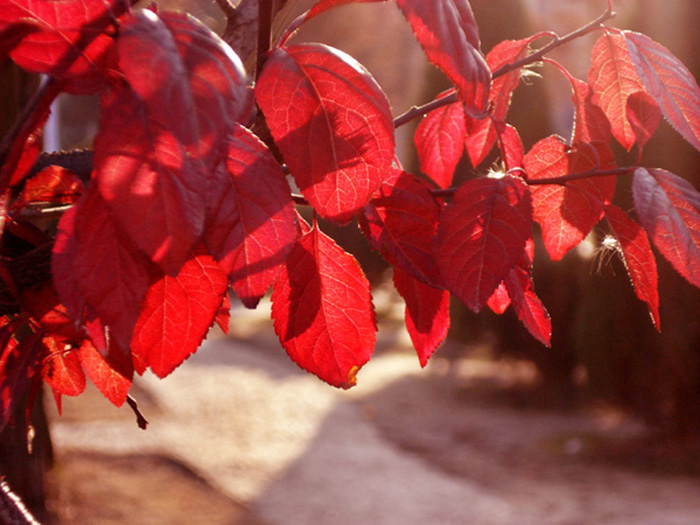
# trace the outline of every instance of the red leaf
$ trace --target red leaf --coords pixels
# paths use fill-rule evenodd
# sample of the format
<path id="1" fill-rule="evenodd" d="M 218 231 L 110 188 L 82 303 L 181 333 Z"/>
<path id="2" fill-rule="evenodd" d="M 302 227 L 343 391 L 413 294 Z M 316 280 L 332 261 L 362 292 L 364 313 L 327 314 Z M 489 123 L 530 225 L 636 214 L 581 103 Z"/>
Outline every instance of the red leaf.
<path id="1" fill-rule="evenodd" d="M 104 99 L 100 129 L 95 144 L 95 175 L 102 194 L 122 226 L 135 243 L 168 272 L 176 273 L 203 232 L 208 193 L 213 171 L 220 161 L 224 141 L 237 120 L 249 118 L 250 98 L 240 60 L 212 33 L 193 21 L 172 14 L 162 20 L 148 10 L 129 16 L 122 26 L 118 42 L 120 67 L 132 89 L 121 89 Z"/>
<path id="2" fill-rule="evenodd" d="M 387 261 L 424 283 L 440 287 L 442 280 L 432 254 L 432 243 L 435 236 L 440 207 L 431 194 L 427 184 L 411 174 L 396 170 L 392 178 L 383 184 L 376 195 L 365 208 L 360 218 L 360 226 L 374 249 L 380 252 Z"/>
<path id="3" fill-rule="evenodd" d="M 550 316 L 542 303 L 535 293 L 531 275 L 528 271 L 517 265 L 509 273 L 505 280 L 507 290 L 514 310 L 519 319 L 533 337 L 548 347 L 551 346 L 551 334 L 552 328 Z"/>
<path id="4" fill-rule="evenodd" d="M 617 179 L 611 175 L 567 182 L 563 184 L 542 185 L 531 188 L 535 220 L 541 225 L 544 244 L 552 260 L 559 260 L 571 249 L 580 243 L 602 216 L 604 205 L 613 199 Z M 592 144 L 581 144 L 572 148 L 566 145 L 559 136 L 551 136 L 536 143 L 524 158 L 524 165 L 528 180 L 540 180 L 585 172 L 596 168 L 605 169 L 613 166 L 614 161 L 608 145 Z"/>
<path id="5" fill-rule="evenodd" d="M 27 36 L 41 30 L 40 26 L 37 23 L 26 20 L 21 20 L 5 26 L 0 26 L 0 63 L 4 62 L 12 50 Z"/>
<path id="6" fill-rule="evenodd" d="M 223 172 L 219 189 L 221 196 L 217 199 L 220 203 L 206 235 L 207 242 L 214 257 L 230 278 L 233 288 L 245 306 L 255 308 L 261 298 L 280 273 L 287 256 L 297 238 L 294 209 L 289 186 L 275 157 L 258 138 L 245 128 L 238 126 L 230 138 L 226 167 L 227 173 Z"/>
<path id="7" fill-rule="evenodd" d="M 523 181 L 515 177 L 507 175 L 501 178 L 481 178 L 468 181 L 457 190 L 452 201 L 441 214 L 434 246 L 435 258 L 447 288 L 475 312 L 479 312 L 512 267 L 522 255 L 526 241 L 531 235 L 532 210 L 529 190 Z"/>
<path id="8" fill-rule="evenodd" d="M 491 76 L 488 66 L 480 50 L 480 39 L 477 24 L 469 3 L 464 0 L 435 0 L 428 2 L 421 0 L 396 0 L 430 61 L 442 70 L 455 85 L 461 98 L 466 104 L 468 111 L 474 114 L 482 112 L 487 109 Z"/>
<path id="9" fill-rule="evenodd" d="M 658 289 L 658 275 L 656 261 L 647 236 L 645 232 L 639 224 L 629 218 L 625 212 L 616 206 L 610 205 L 605 208 L 606 218 L 618 243 L 621 250 L 622 258 L 633 285 L 636 294 L 639 299 L 647 303 L 654 324 L 660 332 L 659 300 Z"/>
<path id="10" fill-rule="evenodd" d="M 565 70 L 563 70 L 571 83 L 572 89 L 572 100 L 575 110 L 575 117 L 571 143 L 592 143 L 609 144 L 611 137 L 611 126 L 607 117 L 600 107 L 592 101 L 593 92 L 587 83 L 573 77 Z"/>
<path id="11" fill-rule="evenodd" d="M 231 308 L 229 296 L 226 292 L 223 297 L 221 305 L 220 305 L 215 318 L 215 322 L 223 332 L 224 334 L 228 335 L 229 331 L 229 327 L 231 316 Z"/>
<path id="12" fill-rule="evenodd" d="M 680 274 L 696 287 L 700 287 L 700 195 L 694 187 L 685 180 L 665 170 L 638 168 L 634 174 L 632 187 L 636 213 L 642 225 L 649 235 L 654 244 Z"/>
<path id="13" fill-rule="evenodd" d="M 441 107 L 428 113 L 421 121 L 417 127 L 414 137 L 416 151 L 420 161 L 421 171 L 430 177 L 440 188 L 447 188 L 451 184 L 455 169 L 462 155 L 464 148 L 464 137 L 466 133 L 466 117 L 463 102 L 458 102 Z M 448 90 L 437 97 L 441 98 L 453 92 Z"/>
<path id="14" fill-rule="evenodd" d="M 644 35 L 628 31 L 622 31 L 631 59 L 635 65 L 638 74 L 644 83 L 648 92 L 656 101 L 664 115 L 677 131 L 698 150 L 700 150 L 700 88 L 692 74 L 685 65 L 666 48 Z"/>
<path id="15" fill-rule="evenodd" d="M 44 337 L 43 342 L 47 349 L 48 355 L 44 361 L 42 374 L 45 382 L 51 387 L 55 394 L 60 395 L 76 396 L 80 394 L 85 390 L 86 384 L 86 379 L 77 350 L 62 350 L 54 339 Z"/>
<path id="16" fill-rule="evenodd" d="M 498 142 L 501 152 L 506 170 L 511 170 L 523 167 L 524 155 L 524 147 L 519 134 L 516 128 L 509 124 L 497 123 L 496 128 L 498 131 Z"/>
<path id="17" fill-rule="evenodd" d="M 319 0 L 306 14 L 305 21 L 310 19 L 323 12 L 331 8 L 351 3 L 385 2 L 387 0 Z"/>
<path id="18" fill-rule="evenodd" d="M 77 331 L 75 322 L 65 306 L 61 304 L 53 288 L 49 283 L 39 287 L 22 289 L 20 299 L 23 309 L 29 313 L 40 326 L 42 330 L 62 343 L 79 341 L 82 337 Z"/>
<path id="19" fill-rule="evenodd" d="M 10 419 L 18 404 L 24 397 L 31 382 L 38 364 L 40 354 L 43 349 L 40 334 L 31 334 L 18 342 L 13 338 L 7 338 L 7 343 L 0 351 L 0 431 L 4 428 Z M 3 331 L 12 330 L 11 325 L 3 327 Z"/>
<path id="20" fill-rule="evenodd" d="M 256 86 L 256 96 L 276 143 L 303 195 L 323 217 L 340 222 L 346 222 L 365 205 L 390 171 L 394 155 L 394 128 L 388 101 L 376 82 L 363 67 L 346 54 L 318 43 L 275 49 L 268 59 Z"/>
<path id="21" fill-rule="evenodd" d="M 450 324 L 449 305 L 449 292 L 423 284 L 398 268 L 394 268 L 394 283 L 397 290 L 406 302 L 405 318 L 406 326 L 422 367 L 427 365 L 428 360 L 447 335 Z"/>
<path id="22" fill-rule="evenodd" d="M 625 43 L 625 39 L 622 35 L 606 32 L 598 40 L 592 50 L 592 62 L 588 77 L 588 82 L 593 92 L 591 100 L 601 108 L 609 120 L 612 132 L 619 143 L 629 151 L 632 147 L 636 138 L 634 131 L 626 117 L 627 100 L 630 95 L 645 88 L 637 73 L 634 63 L 631 59 Z"/>
<path id="23" fill-rule="evenodd" d="M 33 177 L 27 180 L 13 207 L 18 208 L 33 202 L 48 202 L 58 204 L 73 204 L 85 190 L 83 183 L 73 172 L 59 166 L 48 166 Z"/>
<path id="24" fill-rule="evenodd" d="M 466 143 L 466 147 L 472 166 L 477 167 L 490 152 L 497 139 L 496 121 L 501 125 L 505 122 L 512 96 L 519 83 L 521 69 L 516 69 L 493 80 L 489 95 L 489 102 L 491 106 L 490 118 L 478 120 L 468 118 Z M 487 55 L 486 60 L 491 72 L 495 71 L 506 64 L 516 61 L 526 55 L 532 42 L 541 36 L 538 34 L 525 39 L 514 41 L 504 41 L 495 46 Z"/>
<path id="25" fill-rule="evenodd" d="M 128 355 L 116 346 L 111 347 L 106 357 L 100 354 L 90 341 L 85 339 L 79 349 L 79 355 L 81 363 L 87 375 L 102 394 L 113 404 L 118 407 L 122 406 L 127 397 L 132 382 L 133 372 L 133 365 Z"/>
<path id="26" fill-rule="evenodd" d="M 644 91 L 631 94 L 627 100 L 626 113 L 627 119 L 632 129 L 639 148 L 643 148 L 644 146 L 653 135 L 660 123 L 661 113 L 660 109 L 652 97 Z"/>
<path id="27" fill-rule="evenodd" d="M 356 260 L 315 227 L 300 239 L 290 253 L 285 270 L 273 287 L 272 300 L 272 316 L 275 331 L 291 359 L 302 368 L 314 374 L 331 385 L 346 389 L 355 385 L 357 372 L 369 359 L 372 353 L 376 336 L 376 320 L 370 294 L 369 284 Z"/>
<path id="28" fill-rule="evenodd" d="M 68 0 L 0 0 L 0 27 L 23 19 L 36 24 L 42 29 L 26 37 L 11 53 L 12 58 L 21 68 L 34 73 L 43 73 L 63 79 L 76 80 L 67 84 L 67 91 L 78 94 L 89 94 L 107 86 L 106 76 L 108 76 L 106 51 L 114 39 L 107 32 L 108 26 L 128 9 L 128 2 L 122 0 L 100 1 Z"/>
<path id="29" fill-rule="evenodd" d="M 228 286 L 225 274 L 211 256 L 198 251 L 186 262 L 176 276 L 162 275 L 148 290 L 144 298 L 135 328 L 131 348 L 136 369 L 140 374 L 148 366 L 160 378 L 167 376 L 198 348 L 217 315 Z"/>
<path id="30" fill-rule="evenodd" d="M 75 217 L 66 213 L 59 224 L 59 229 L 65 232 L 66 237 L 60 236 L 61 241 L 54 246 L 53 265 L 54 281 L 58 275 L 67 280 L 66 285 L 57 284 L 58 291 L 66 300 L 74 314 L 82 313 L 80 300 L 75 298 L 71 286 L 75 283 L 83 300 L 94 310 L 103 325 L 108 327 L 110 335 L 122 348 L 128 348 L 141 301 L 149 284 L 149 259 L 137 250 L 116 223 L 110 211 L 92 184 L 85 195 L 76 205 Z M 72 308 L 80 308 L 80 312 L 74 312 Z"/>
<path id="31" fill-rule="evenodd" d="M 503 314 L 511 304 L 511 300 L 505 285 L 505 282 L 501 282 L 489 299 L 488 298 L 487 304 L 492 311 L 499 315 Z"/>

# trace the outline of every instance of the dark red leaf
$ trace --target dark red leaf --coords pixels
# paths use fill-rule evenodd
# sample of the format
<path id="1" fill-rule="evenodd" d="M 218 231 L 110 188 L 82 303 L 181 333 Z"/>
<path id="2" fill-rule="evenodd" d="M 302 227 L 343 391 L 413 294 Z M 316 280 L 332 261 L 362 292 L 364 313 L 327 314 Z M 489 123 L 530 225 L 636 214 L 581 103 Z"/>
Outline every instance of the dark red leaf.
<path id="1" fill-rule="evenodd" d="M 689 182 L 665 170 L 638 168 L 634 174 L 632 187 L 636 214 L 654 244 L 680 274 L 696 287 L 700 287 L 700 194 Z"/>
<path id="2" fill-rule="evenodd" d="M 62 343 L 78 341 L 82 339 L 74 320 L 65 306 L 60 301 L 51 284 L 46 284 L 39 287 L 22 289 L 20 293 L 20 301 L 24 310 L 29 313 L 39 325 L 43 331 Z"/>
<path id="3" fill-rule="evenodd" d="M 365 69 L 347 54 L 317 43 L 276 49 L 269 57 L 256 86 L 256 97 L 277 145 L 303 195 L 323 217 L 345 223 L 365 205 L 390 171 L 394 155 L 394 128 L 388 101 L 378 85 Z"/>
<path id="4" fill-rule="evenodd" d="M 680 134 L 697 149 L 700 150 L 700 88 L 692 74 L 685 65 L 666 48 L 645 35 L 629 31 L 622 31 L 631 59 L 636 67 L 637 73 L 644 83 L 647 91 L 654 99 L 667 119 Z"/>
<path id="5" fill-rule="evenodd" d="M 167 376 L 198 348 L 210 327 L 213 323 L 228 287 L 226 276 L 216 262 L 208 255 L 198 250 L 183 266 L 176 276 L 163 275 L 150 286 L 144 298 L 135 328 L 131 348 L 136 369 L 140 374 L 148 366 L 160 378 Z"/>
<path id="6" fill-rule="evenodd" d="M 432 254 L 432 243 L 436 233 L 440 207 L 431 194 L 427 184 L 411 174 L 396 170 L 392 178 L 383 184 L 375 196 L 365 208 L 359 220 L 362 229 L 374 249 L 380 252 L 387 261 L 424 283 L 440 287 L 442 280 Z"/>
<path id="7" fill-rule="evenodd" d="M 526 240 L 531 236 L 532 210 L 529 189 L 521 179 L 507 175 L 500 178 L 480 178 L 467 181 L 456 192 L 452 201 L 441 214 L 434 246 L 435 258 L 447 288 L 474 312 L 479 312 L 515 263 L 519 260 L 525 247 Z"/>
<path id="8" fill-rule="evenodd" d="M 0 351 L 0 431 L 6 426 L 16 408 L 27 392 L 38 364 L 41 352 L 43 348 L 40 334 L 30 334 L 18 342 L 13 338 L 8 339 L 6 344 Z M 11 326 L 7 325 L 3 330 L 11 330 Z"/>
<path id="9" fill-rule="evenodd" d="M 132 382 L 133 372 L 133 365 L 130 358 L 130 354 L 126 354 L 115 345 L 111 348 L 105 357 L 86 339 L 79 348 L 79 357 L 85 372 L 101 393 L 113 404 L 118 407 L 122 406 L 127 397 Z"/>
<path id="10" fill-rule="evenodd" d="M 532 277 L 529 271 L 518 265 L 511 269 L 505 280 L 506 287 L 514 310 L 519 319 L 533 337 L 548 347 L 551 346 L 551 336 L 552 328 L 550 316 L 541 301 L 535 293 Z"/>
<path id="11" fill-rule="evenodd" d="M 639 148 L 643 148 L 644 146 L 653 135 L 659 125 L 661 117 L 661 113 L 660 109 L 652 97 L 644 91 L 640 91 L 629 96 L 627 100 L 626 115 L 635 137 Z"/>
<path id="12" fill-rule="evenodd" d="M 48 354 L 44 360 L 42 374 L 45 382 L 51 387 L 55 394 L 72 396 L 76 396 L 80 394 L 85 390 L 86 384 L 86 380 L 77 349 L 72 349 L 66 350 L 60 347 L 54 339 L 49 337 L 44 337 L 43 342 Z"/>
<path id="13" fill-rule="evenodd" d="M 428 2 L 421 0 L 396 0 L 430 61 L 442 70 L 455 85 L 461 98 L 471 113 L 477 114 L 487 109 L 491 76 L 490 70 L 480 50 L 480 39 L 477 24 L 470 6 L 466 0 L 435 0 Z"/>
<path id="14" fill-rule="evenodd" d="M 225 169 L 221 174 L 219 205 L 206 234 L 206 239 L 212 254 L 229 277 L 233 288 L 245 306 L 255 308 L 261 298 L 277 277 L 297 236 L 293 203 L 289 186 L 276 159 L 264 144 L 248 130 L 239 126 L 230 137 Z"/>
<path id="15" fill-rule="evenodd" d="M 613 199 L 617 180 L 611 175 L 567 182 L 563 184 L 544 185 L 533 187 L 532 195 L 535 220 L 540 224 L 546 249 L 553 260 L 559 260 L 571 249 L 580 243 L 598 221 L 602 218 L 604 205 Z M 539 180 L 585 172 L 595 169 L 605 169 L 614 166 L 614 160 L 608 146 L 599 144 L 580 144 L 572 148 L 566 145 L 559 136 L 551 136 L 536 143 L 524 158 L 524 166 L 529 180 Z"/>
<path id="16" fill-rule="evenodd" d="M 449 303 L 449 292 L 423 284 L 398 268 L 394 268 L 394 283 L 397 290 L 406 302 L 405 317 L 406 326 L 422 367 L 427 365 L 428 360 L 447 335 L 450 324 Z"/>
<path id="17" fill-rule="evenodd" d="M 638 75 L 634 63 L 631 59 L 623 35 L 605 32 L 598 40 L 592 49 L 592 62 L 588 77 L 588 82 L 592 90 L 592 102 L 598 105 L 603 111 L 609 120 L 612 132 L 619 143 L 629 151 L 635 142 L 636 136 L 626 116 L 627 99 L 632 94 L 644 89 L 644 85 Z"/>
<path id="18" fill-rule="evenodd" d="M 621 209 L 613 205 L 608 205 L 605 210 L 605 216 L 619 245 L 624 263 L 633 285 L 636 294 L 639 299 L 647 303 L 654 324 L 660 332 L 659 300 L 658 287 L 658 275 L 656 261 L 647 236 L 642 227 L 634 221 Z"/>
<path id="19" fill-rule="evenodd" d="M 347 389 L 355 385 L 357 372 L 371 357 L 376 337 L 376 321 L 368 282 L 356 260 L 316 227 L 301 238 L 291 251 L 284 271 L 273 287 L 272 300 L 272 315 L 275 331 L 291 359 L 301 367 L 334 386 Z"/>
<path id="20" fill-rule="evenodd" d="M 446 188 L 450 186 L 455 170 L 464 150 L 464 139 L 466 132 L 466 116 L 463 103 L 459 102 L 440 107 L 430 112 L 423 118 L 417 127 L 414 137 L 417 155 L 420 161 L 421 171 L 430 177 L 439 187 Z M 441 94 L 438 98 L 444 97 L 454 91 L 449 91 Z"/>

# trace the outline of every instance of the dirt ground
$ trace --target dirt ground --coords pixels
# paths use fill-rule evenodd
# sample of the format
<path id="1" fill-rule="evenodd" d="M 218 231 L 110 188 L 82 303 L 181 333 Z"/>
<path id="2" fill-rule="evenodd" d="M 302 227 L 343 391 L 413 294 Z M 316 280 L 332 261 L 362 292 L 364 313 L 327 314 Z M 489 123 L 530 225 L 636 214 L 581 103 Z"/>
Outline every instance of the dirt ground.
<path id="1" fill-rule="evenodd" d="M 292 365 L 273 338 L 263 314 L 239 314 L 231 337 L 212 337 L 196 355 L 163 382 L 148 375 L 140 380 L 133 394 L 151 423 L 147 432 L 138 429 L 129 408 L 113 409 L 93 390 L 75 399 L 66 399 L 63 417 L 53 416 L 52 431 L 58 460 L 51 476 L 53 524 L 166 524 L 193 523 L 245 525 L 370 524 L 376 525 L 469 524 L 700 524 L 700 478 L 697 474 L 698 448 L 688 443 L 682 450 L 659 445 L 642 425 L 610 409 L 591 407 L 574 412 L 540 407 L 533 401 L 535 372 L 525 363 L 494 364 L 470 357 L 451 364 L 438 356 L 422 371 L 400 331 L 383 336 L 375 357 L 360 374 L 358 386 L 347 392 L 335 391 Z"/>

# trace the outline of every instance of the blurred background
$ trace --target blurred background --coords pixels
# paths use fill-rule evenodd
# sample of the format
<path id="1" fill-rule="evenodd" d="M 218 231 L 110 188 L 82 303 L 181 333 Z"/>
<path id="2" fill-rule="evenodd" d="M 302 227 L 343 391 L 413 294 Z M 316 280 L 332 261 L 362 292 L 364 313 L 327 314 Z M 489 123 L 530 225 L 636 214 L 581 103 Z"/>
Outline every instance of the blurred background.
<path id="1" fill-rule="evenodd" d="M 355 225 L 341 228 L 326 223 L 322 227 L 359 259 L 372 283 L 380 320 L 377 356 L 359 375 L 359 385 L 350 393 L 332 392 L 288 363 L 272 331 L 266 304 L 251 313 L 234 304 L 230 336 L 214 335 L 206 347 L 164 382 L 145 377 L 136 390 L 155 423 L 142 437 L 126 410 L 116 411 L 93 392 L 65 402 L 66 414 L 51 421 L 58 462 L 49 492 L 49 518 L 61 523 L 136 523 L 332 523 L 696 523 L 700 518 L 700 503 L 696 503 L 700 465 L 700 292 L 684 281 L 659 256 L 662 334 L 654 330 L 645 306 L 636 299 L 621 260 L 597 249 L 607 232 L 601 224 L 581 248 L 554 265 L 538 245 L 534 270 L 536 289 L 554 320 L 551 350 L 533 340 L 511 312 L 473 314 L 454 300 L 449 338 L 421 372 L 402 326 L 403 305 L 392 289 L 386 265 L 369 248 Z M 399 10 L 390 2 L 347 5 L 325 13 L 304 26 L 293 40 L 323 42 L 344 50 L 366 66 L 386 92 L 395 115 L 426 102 L 450 85 L 440 72 L 428 64 Z M 471 0 L 485 53 L 501 40 L 522 38 L 544 29 L 566 34 L 598 16 L 605 10 L 605 0 Z M 609 25 L 641 31 L 668 48 L 700 77 L 700 3 L 694 0 L 615 0 L 617 16 Z M 526 148 L 552 133 L 571 135 L 571 88 L 552 67 L 537 69 L 543 78 L 524 81 L 515 94 L 508 120 L 518 128 Z M 46 146 L 50 150 L 90 146 L 100 111 L 96 99 L 66 96 L 56 105 Z M 700 186 L 699 154 L 664 122 L 644 152 L 644 166 L 665 168 Z M 577 77 L 586 80 L 595 33 L 551 53 Z M 214 0 L 161 0 L 159 8 L 187 10 L 221 34 L 226 23 Z M 398 129 L 399 157 L 408 171 L 419 173 L 412 142 L 415 123 Z M 498 162 L 495 152 L 476 168 L 464 159 L 456 172 L 459 181 Z M 312 0 L 289 0 L 277 24 L 312 6 Z M 21 106 L 22 94 L 16 89 L 3 98 L 5 116 Z M 617 194 L 623 208 L 632 210 L 628 181 L 621 177 Z M 24 88 L 28 83 L 5 63 L 2 80 Z M 615 151 L 622 166 L 635 160 L 620 148 Z"/>

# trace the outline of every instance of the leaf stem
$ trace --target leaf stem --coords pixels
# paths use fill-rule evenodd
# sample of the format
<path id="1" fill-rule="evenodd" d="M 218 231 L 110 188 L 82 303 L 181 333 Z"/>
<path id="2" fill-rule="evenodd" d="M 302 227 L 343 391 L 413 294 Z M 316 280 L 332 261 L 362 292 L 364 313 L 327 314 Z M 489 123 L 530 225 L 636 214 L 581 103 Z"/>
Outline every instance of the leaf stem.
<path id="1" fill-rule="evenodd" d="M 512 71 L 538 62 L 548 53 L 554 49 L 600 28 L 605 21 L 615 16 L 611 0 L 607 0 L 608 6 L 605 12 L 594 20 L 562 37 L 550 32 L 552 39 L 549 43 L 535 52 L 513 62 L 505 64 L 492 72 L 492 78 L 495 79 Z M 394 127 L 397 128 L 437 108 L 457 102 L 459 99 L 455 89 L 453 93 L 420 106 L 414 106 L 394 119 Z"/>
<path id="2" fill-rule="evenodd" d="M 637 166 L 627 166 L 627 167 L 604 169 L 596 169 L 575 173 L 569 174 L 562 176 L 543 179 L 526 180 L 525 182 L 529 185 L 533 186 L 554 184 L 555 185 L 565 185 L 567 182 L 601 176 L 616 176 L 625 175 L 630 173 L 637 169 Z"/>

